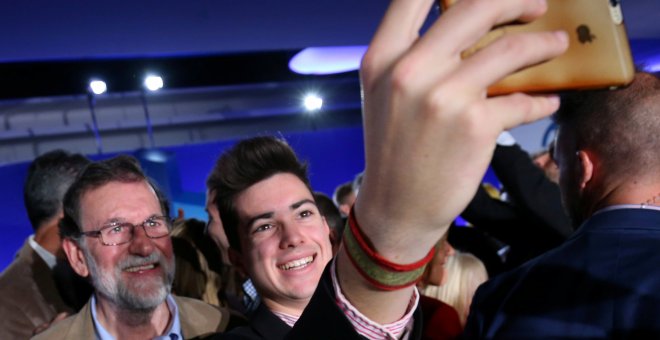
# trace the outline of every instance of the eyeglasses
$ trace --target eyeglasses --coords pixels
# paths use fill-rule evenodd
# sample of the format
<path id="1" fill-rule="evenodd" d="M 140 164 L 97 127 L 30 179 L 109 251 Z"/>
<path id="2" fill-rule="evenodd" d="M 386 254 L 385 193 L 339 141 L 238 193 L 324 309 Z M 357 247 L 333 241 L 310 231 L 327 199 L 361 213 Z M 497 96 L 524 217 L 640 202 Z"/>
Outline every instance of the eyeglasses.
<path id="1" fill-rule="evenodd" d="M 80 236 L 96 237 L 100 238 L 101 243 L 106 246 L 115 246 L 131 242 L 134 236 L 136 227 L 140 226 L 144 229 L 146 236 L 153 239 L 165 237 L 170 234 L 172 227 L 171 219 L 164 216 L 153 216 L 139 224 L 134 224 L 126 222 L 113 222 L 102 227 L 98 230 L 84 232 L 80 232 Z"/>

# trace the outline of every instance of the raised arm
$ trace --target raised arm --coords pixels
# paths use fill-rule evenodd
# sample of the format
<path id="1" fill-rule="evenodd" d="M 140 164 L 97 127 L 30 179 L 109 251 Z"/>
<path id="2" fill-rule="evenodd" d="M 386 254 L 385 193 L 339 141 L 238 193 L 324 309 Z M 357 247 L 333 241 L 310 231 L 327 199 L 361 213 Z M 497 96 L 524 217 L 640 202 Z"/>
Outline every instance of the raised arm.
<path id="1" fill-rule="evenodd" d="M 527 154 L 518 144 L 508 146 L 497 146 L 491 164 L 496 175 L 506 190 L 514 199 L 517 205 L 539 221 L 530 227 L 546 228 L 546 231 L 563 239 L 569 238 L 573 231 L 570 221 L 563 209 L 558 185 L 550 181 L 542 170 L 535 165 Z"/>
<path id="2" fill-rule="evenodd" d="M 393 0 L 362 62 L 361 75 L 364 103 L 366 170 L 354 211 L 358 224 L 375 251 L 391 262 L 409 264 L 424 258 L 435 243 L 446 231 L 451 221 L 462 211 L 473 196 L 491 158 L 498 134 L 503 130 L 548 115 L 557 109 L 559 103 L 557 97 L 537 97 L 519 94 L 490 98 L 486 98 L 486 88 L 509 73 L 526 66 L 537 63 L 562 53 L 567 46 L 566 34 L 549 32 L 506 36 L 465 60 L 461 60 L 460 52 L 472 45 L 493 26 L 515 20 L 531 20 L 545 12 L 546 6 L 543 0 L 462 0 L 443 15 L 422 38 L 418 36 L 418 31 L 432 5 L 433 0 Z M 387 292 L 377 288 L 359 273 L 347 255 L 344 246 L 337 263 L 340 286 L 350 302 L 369 318 L 380 323 L 389 323 L 400 319 L 410 302 L 413 286 Z"/>

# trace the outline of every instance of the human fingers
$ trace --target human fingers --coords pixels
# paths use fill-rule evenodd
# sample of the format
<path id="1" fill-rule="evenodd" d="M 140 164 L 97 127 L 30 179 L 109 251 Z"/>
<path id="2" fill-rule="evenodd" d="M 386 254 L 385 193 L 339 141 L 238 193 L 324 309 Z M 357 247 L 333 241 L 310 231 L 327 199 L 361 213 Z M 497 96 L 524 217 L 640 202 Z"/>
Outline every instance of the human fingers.
<path id="1" fill-rule="evenodd" d="M 462 0 L 443 13 L 440 18 L 425 34 L 424 38 L 417 43 L 413 51 L 418 50 L 422 53 L 436 58 L 449 57 L 458 57 L 465 50 L 474 44 L 494 26 L 515 20 L 531 20 L 545 13 L 547 6 L 545 0 L 500 0 L 496 1 L 484 0 Z"/>
<path id="2" fill-rule="evenodd" d="M 519 125 L 529 123 L 548 116 L 554 112 L 559 108 L 560 102 L 559 97 L 555 95 L 541 96 L 533 96 L 520 93 L 515 93 L 510 95 L 495 97 L 481 102 L 481 112 L 486 119 L 496 126 L 499 131 L 513 128 Z"/>
<path id="3" fill-rule="evenodd" d="M 496 1 L 482 0 L 461 0 L 442 15 L 438 21 L 418 40 L 401 63 L 406 72 L 414 75 L 415 81 L 414 87 L 424 89 L 438 81 L 442 81 L 443 76 L 455 69 L 461 62 L 461 53 L 473 45 L 494 26 L 514 20 L 530 20 L 543 14 L 547 9 L 547 5 L 544 0 L 500 0 Z"/>
<path id="4" fill-rule="evenodd" d="M 463 93 L 469 93 L 473 95 L 482 94 L 484 89 L 512 73 L 528 66 L 534 65 L 562 54 L 568 47 L 568 37 L 566 32 L 561 31 L 549 32 L 521 33 L 505 35 L 463 61 L 460 66 L 447 78 L 452 84 L 452 88 Z"/>
<path id="5" fill-rule="evenodd" d="M 367 75 L 379 75 L 408 50 L 413 43 L 417 40 L 419 30 L 431 7 L 433 0 L 393 0 L 388 8 L 384 17 L 375 34 L 363 59 L 362 65 L 362 69 L 367 71 Z"/>

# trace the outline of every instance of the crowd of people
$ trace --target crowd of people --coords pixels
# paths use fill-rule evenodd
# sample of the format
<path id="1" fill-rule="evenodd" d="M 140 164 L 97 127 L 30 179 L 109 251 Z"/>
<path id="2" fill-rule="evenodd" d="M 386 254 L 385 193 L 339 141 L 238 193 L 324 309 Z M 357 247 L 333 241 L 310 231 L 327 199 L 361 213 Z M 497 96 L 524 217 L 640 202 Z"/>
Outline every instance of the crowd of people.
<path id="1" fill-rule="evenodd" d="M 31 164 L 25 186 L 25 206 L 34 230 L 12 264 L 0 275 L 0 339 L 173 339 L 196 338 L 239 339 L 345 339 L 560 338 L 659 338 L 660 332 L 660 275 L 656 269 L 660 254 L 660 180 L 656 171 L 660 124 L 660 78 L 640 71 L 630 85 L 622 89 L 581 91 L 564 96 L 516 94 L 486 97 L 486 87 L 514 71 L 559 56 L 567 47 L 566 32 L 544 32 L 506 35 L 464 60 L 460 54 L 493 26 L 516 20 L 533 21 L 548 8 L 544 0 L 459 1 L 421 36 L 417 35 L 433 1 L 393 0 L 361 64 L 366 163 L 364 172 L 338 186 L 332 198 L 314 192 L 304 164 L 284 139 L 266 136 L 244 139 L 222 153 L 206 179 L 207 222 L 171 216 L 169 201 L 130 155 L 92 162 L 82 156 L 54 150 L 39 157 Z M 553 114 L 559 129 L 550 155 L 555 164 L 530 158 L 502 131 Z M 503 184 L 498 190 L 485 189 L 480 182 L 489 164 Z M 471 223 L 467 228 L 451 225 L 458 214 Z"/>

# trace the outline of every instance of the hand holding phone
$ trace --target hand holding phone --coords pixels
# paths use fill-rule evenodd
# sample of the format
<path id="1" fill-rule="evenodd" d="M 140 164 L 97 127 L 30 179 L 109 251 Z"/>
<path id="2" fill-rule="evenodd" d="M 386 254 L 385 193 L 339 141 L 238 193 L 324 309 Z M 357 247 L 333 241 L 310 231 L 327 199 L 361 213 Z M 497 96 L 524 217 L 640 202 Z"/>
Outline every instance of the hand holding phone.
<path id="1" fill-rule="evenodd" d="M 524 69 L 503 79 L 488 89 L 488 95 L 497 95 L 518 92 L 532 93 L 587 89 L 614 88 L 626 85 L 632 81 L 634 74 L 634 67 L 624 24 L 619 0 L 547 0 L 548 9 L 545 15 L 530 23 L 517 23 L 502 25 L 491 31 L 477 43 L 463 52 L 462 57 L 468 58 L 503 35 L 529 32 L 565 30 L 569 35 L 569 48 L 566 53 L 550 61 Z M 443 0 L 441 5 L 444 11 L 458 0 Z"/>

